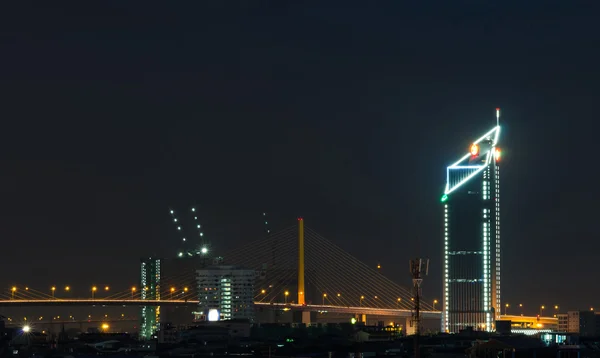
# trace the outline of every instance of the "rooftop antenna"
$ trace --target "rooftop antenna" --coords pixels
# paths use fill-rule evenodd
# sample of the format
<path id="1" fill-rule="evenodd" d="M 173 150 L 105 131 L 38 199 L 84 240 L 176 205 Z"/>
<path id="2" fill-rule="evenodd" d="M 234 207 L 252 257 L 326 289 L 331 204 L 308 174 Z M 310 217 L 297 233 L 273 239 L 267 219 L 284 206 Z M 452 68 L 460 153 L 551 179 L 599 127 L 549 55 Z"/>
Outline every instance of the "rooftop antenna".
<path id="1" fill-rule="evenodd" d="M 423 279 L 428 273 L 429 259 L 419 258 L 409 260 L 409 269 L 412 277 L 413 287 L 413 294 L 414 308 L 412 321 L 415 328 L 414 343 L 414 358 L 420 358 L 420 346 L 419 339 L 421 328 L 420 306 L 421 292 L 421 286 Z"/>
<path id="2" fill-rule="evenodd" d="M 500 110 L 500 108 L 496 108 L 496 112 L 497 126 L 499 126 Z"/>

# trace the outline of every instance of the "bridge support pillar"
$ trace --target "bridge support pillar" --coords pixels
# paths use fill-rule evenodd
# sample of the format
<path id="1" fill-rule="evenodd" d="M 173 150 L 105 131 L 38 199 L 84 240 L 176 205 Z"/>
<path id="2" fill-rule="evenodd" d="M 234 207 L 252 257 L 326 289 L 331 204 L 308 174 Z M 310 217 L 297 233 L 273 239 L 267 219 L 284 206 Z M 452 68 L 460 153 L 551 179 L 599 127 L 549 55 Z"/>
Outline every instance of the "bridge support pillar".
<path id="1" fill-rule="evenodd" d="M 297 280 L 298 288 L 298 295 L 297 300 L 298 304 L 303 305 L 305 304 L 305 263 L 304 240 L 304 223 L 303 218 L 298 218 L 298 276 Z"/>

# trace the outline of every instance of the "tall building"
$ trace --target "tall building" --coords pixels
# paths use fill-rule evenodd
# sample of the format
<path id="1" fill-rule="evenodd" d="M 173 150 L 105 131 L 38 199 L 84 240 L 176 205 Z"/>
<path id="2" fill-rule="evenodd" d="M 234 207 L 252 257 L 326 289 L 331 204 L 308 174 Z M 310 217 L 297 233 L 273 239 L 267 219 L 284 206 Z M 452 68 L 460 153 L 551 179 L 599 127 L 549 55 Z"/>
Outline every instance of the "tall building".
<path id="1" fill-rule="evenodd" d="M 197 271 L 199 310 L 196 314 L 197 320 L 224 320 L 241 319 L 254 321 L 254 286 L 256 274 L 255 270 L 242 269 L 234 266 L 221 265 L 208 267 Z"/>
<path id="2" fill-rule="evenodd" d="M 140 294 L 142 300 L 160 300 L 161 280 L 161 259 L 149 257 L 141 260 L 141 289 Z M 152 339 L 157 331 L 160 320 L 160 307 L 156 306 L 142 306 L 140 317 L 140 337 L 143 339 Z"/>
<path id="3" fill-rule="evenodd" d="M 466 146 L 465 153 L 458 161 L 447 167 L 447 177 L 445 190 L 441 199 L 444 209 L 444 241 L 443 290 L 444 294 L 442 331 L 455 333 L 468 327 L 478 330 L 493 331 L 496 315 L 500 315 L 501 301 L 500 190 L 499 172 L 500 150 L 497 146 L 500 132 L 499 119 L 499 109 L 496 109 L 497 125 L 482 136 Z"/>

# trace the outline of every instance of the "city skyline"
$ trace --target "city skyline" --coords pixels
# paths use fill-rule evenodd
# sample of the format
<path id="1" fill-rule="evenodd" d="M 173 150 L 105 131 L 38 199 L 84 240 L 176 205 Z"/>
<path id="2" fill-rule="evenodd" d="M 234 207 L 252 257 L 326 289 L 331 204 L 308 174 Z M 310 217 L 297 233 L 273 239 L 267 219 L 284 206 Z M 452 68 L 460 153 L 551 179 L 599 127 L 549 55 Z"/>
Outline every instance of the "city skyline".
<path id="1" fill-rule="evenodd" d="M 489 111 L 502 107 L 503 130 L 502 207 L 504 267 L 502 274 L 502 304 L 522 305 L 533 314 L 539 306 L 588 309 L 600 292 L 581 272 L 595 272 L 594 255 L 599 249 L 595 199 L 600 194 L 594 166 L 587 165 L 595 143 L 600 49 L 595 45 L 595 11 L 572 4 L 523 3 L 518 5 L 456 4 L 439 1 L 435 4 L 367 3 L 355 6 L 344 4 L 287 4 L 246 6 L 204 4 L 135 7 L 131 4 L 104 4 L 96 9 L 82 3 L 77 6 L 18 4 L 5 24 L 7 31 L 0 85 L 3 102 L 0 113 L 4 121 L 0 178 L 0 234 L 4 244 L 0 270 L 11 273 L 0 278 L 0 288 L 16 284 L 47 289 L 69 285 L 84 295 L 93 284 L 124 288 L 139 282 L 139 257 L 176 252 L 181 246 L 168 211 L 196 205 L 205 236 L 219 253 L 264 236 L 262 213 L 267 211 L 273 233 L 292 224 L 301 215 L 308 225 L 332 241 L 403 286 L 411 284 L 406 264 L 411 257 L 430 257 L 431 269 L 423 284 L 424 296 L 442 300 L 443 225 L 440 201 L 447 166 L 495 122 Z M 575 294 L 555 292 L 565 283 L 575 288 Z M 558 168 L 565 166 L 587 170 L 586 176 Z"/>

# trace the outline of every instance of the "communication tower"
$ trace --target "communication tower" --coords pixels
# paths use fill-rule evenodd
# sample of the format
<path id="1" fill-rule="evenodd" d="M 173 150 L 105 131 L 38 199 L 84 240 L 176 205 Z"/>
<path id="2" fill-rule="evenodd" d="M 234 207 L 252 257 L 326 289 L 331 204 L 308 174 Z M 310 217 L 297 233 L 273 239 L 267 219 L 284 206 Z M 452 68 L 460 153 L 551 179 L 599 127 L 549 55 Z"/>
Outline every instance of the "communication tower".
<path id="1" fill-rule="evenodd" d="M 415 327 L 415 341 L 414 346 L 415 354 L 415 358 L 419 358 L 420 354 L 419 338 L 421 329 L 420 304 L 421 294 L 421 286 L 423 279 L 428 273 L 429 263 L 429 259 L 417 258 L 409 261 L 409 270 L 412 276 L 413 288 L 413 294 L 414 308 L 412 317 L 413 327 Z"/>

